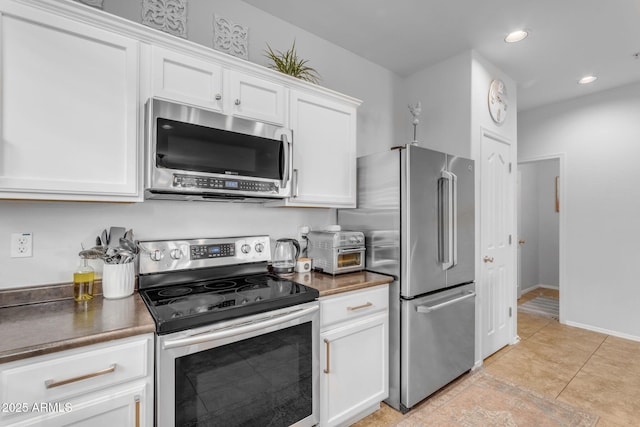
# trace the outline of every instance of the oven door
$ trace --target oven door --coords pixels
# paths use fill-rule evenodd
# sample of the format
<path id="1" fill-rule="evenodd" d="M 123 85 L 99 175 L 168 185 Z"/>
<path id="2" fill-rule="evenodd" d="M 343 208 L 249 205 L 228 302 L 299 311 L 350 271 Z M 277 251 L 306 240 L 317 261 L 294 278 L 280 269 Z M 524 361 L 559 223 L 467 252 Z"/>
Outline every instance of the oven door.
<path id="1" fill-rule="evenodd" d="M 157 340 L 156 389 L 156 426 L 210 425 L 231 426 L 237 425 L 310 426 L 318 424 L 319 368 L 319 303 L 315 301 L 304 304 L 223 322 L 211 326 L 159 336 Z"/>
<path id="2" fill-rule="evenodd" d="M 344 273 L 363 270 L 364 268 L 364 261 L 365 247 L 358 247 L 356 248 L 341 248 L 336 251 L 335 256 L 335 264 L 336 268 L 335 273 Z"/>

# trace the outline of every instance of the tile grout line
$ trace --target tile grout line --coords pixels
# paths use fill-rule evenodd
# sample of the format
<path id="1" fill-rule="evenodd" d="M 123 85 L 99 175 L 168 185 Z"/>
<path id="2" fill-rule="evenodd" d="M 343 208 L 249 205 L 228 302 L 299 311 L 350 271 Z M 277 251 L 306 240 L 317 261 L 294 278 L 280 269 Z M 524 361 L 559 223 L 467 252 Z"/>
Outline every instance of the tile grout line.
<path id="1" fill-rule="evenodd" d="M 557 400 L 560 395 L 565 391 L 568 386 L 575 378 L 589 361 L 590 361 L 594 354 L 598 351 L 609 336 L 610 335 L 606 335 L 605 337 L 597 347 L 580 367 L 578 370 L 567 383 L 563 388 L 557 395 L 554 400 Z"/>

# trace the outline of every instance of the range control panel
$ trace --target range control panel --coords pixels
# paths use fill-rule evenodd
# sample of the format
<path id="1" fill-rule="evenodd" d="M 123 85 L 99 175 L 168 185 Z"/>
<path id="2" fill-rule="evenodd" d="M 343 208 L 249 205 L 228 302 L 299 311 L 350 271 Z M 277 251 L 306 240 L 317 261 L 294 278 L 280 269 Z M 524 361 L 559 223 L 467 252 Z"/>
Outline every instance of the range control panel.
<path id="1" fill-rule="evenodd" d="M 273 193 L 277 194 L 278 188 L 276 184 L 271 182 L 267 182 L 245 179 L 227 178 L 174 174 L 173 177 L 173 187 L 180 188 L 195 188 L 200 189 L 223 190 L 241 191 L 250 192 Z"/>
<path id="2" fill-rule="evenodd" d="M 144 274 L 210 267 L 226 266 L 247 263 L 271 261 L 270 236 L 248 236 L 241 237 L 160 241 L 142 241 L 138 242 L 142 250 L 139 257 L 140 274 Z"/>
<path id="3" fill-rule="evenodd" d="M 220 244 L 200 245 L 194 245 L 190 246 L 190 255 L 192 260 L 207 258 L 231 257 L 235 256 L 235 243 L 224 243 Z"/>

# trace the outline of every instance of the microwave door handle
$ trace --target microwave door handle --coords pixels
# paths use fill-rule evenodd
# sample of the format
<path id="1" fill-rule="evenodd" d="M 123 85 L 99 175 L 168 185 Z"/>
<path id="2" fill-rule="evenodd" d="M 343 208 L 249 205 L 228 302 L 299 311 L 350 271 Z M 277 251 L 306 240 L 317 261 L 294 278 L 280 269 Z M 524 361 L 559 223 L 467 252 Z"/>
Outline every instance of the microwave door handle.
<path id="1" fill-rule="evenodd" d="M 284 156 L 283 163 L 284 171 L 282 177 L 281 187 L 286 187 L 290 179 L 290 175 L 292 155 L 292 144 L 289 140 L 286 133 L 282 133 L 281 138 L 283 149 Z"/>

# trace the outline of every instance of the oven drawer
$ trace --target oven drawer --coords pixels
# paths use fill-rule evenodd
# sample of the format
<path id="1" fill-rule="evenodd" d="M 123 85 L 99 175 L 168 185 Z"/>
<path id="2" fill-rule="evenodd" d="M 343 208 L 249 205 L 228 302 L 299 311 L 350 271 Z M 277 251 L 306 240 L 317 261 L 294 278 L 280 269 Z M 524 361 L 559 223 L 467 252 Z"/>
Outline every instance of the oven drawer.
<path id="1" fill-rule="evenodd" d="M 151 335 L 145 335 L 144 338 L 126 339 L 121 344 L 105 343 L 34 358 L 8 364 L 0 372 L 0 383 L 2 387 L 0 394 L 0 402 L 54 402 L 134 379 L 147 376 L 149 353 L 151 347 Z"/>
<path id="2" fill-rule="evenodd" d="M 320 315 L 321 329 L 333 324 L 347 320 L 357 318 L 388 309 L 389 303 L 388 285 L 383 285 L 362 290 L 354 291 L 338 295 L 321 298 L 320 303 L 321 311 Z"/>

